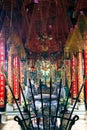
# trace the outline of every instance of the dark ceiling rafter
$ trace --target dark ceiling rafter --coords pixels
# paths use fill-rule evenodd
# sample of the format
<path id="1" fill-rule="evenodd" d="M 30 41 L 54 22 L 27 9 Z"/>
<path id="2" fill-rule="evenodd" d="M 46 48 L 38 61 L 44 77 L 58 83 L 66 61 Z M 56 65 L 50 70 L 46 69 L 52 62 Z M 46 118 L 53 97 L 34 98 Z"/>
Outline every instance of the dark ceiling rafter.
<path id="1" fill-rule="evenodd" d="M 87 17 L 87 0 L 78 0 L 76 5 L 75 12 L 75 16 L 78 17 L 80 10 L 81 12 L 82 10 Z"/>

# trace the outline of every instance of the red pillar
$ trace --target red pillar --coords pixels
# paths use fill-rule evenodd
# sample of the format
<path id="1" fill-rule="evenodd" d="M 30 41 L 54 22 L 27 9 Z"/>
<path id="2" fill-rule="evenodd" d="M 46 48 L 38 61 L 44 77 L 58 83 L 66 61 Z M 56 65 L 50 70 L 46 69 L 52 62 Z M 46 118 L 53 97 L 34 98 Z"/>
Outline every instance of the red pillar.
<path id="1" fill-rule="evenodd" d="M 19 82 L 20 78 L 19 77 L 19 70 L 20 70 L 19 66 L 20 68 L 19 64 L 20 66 L 19 61 L 19 57 L 17 56 L 15 56 L 13 60 L 13 69 L 14 67 L 13 74 L 14 72 L 13 77 L 14 83 L 13 87 L 14 93 L 15 98 L 18 100 L 20 99 L 20 95 Z"/>
<path id="2" fill-rule="evenodd" d="M 77 59 L 78 65 L 78 69 L 77 67 L 78 71 L 78 91 L 80 91 L 80 89 L 83 83 L 83 75 L 82 71 L 83 67 L 82 66 L 82 52 L 83 51 L 79 50 Z M 80 102 L 84 102 L 84 89 L 82 89 L 82 90 L 79 97 Z"/>
<path id="3" fill-rule="evenodd" d="M 84 70 L 85 82 L 85 92 L 84 90 L 85 94 L 85 102 L 87 106 L 87 31 L 85 31 L 84 34 Z"/>
<path id="4" fill-rule="evenodd" d="M 73 55 L 72 59 L 71 60 L 71 74 L 72 82 L 72 86 L 71 95 L 73 99 L 77 97 L 78 93 L 77 82 L 77 60 L 75 56 Z"/>
<path id="5" fill-rule="evenodd" d="M 87 50 L 84 50 L 84 70 L 85 82 L 85 99 L 87 105 Z"/>
<path id="6" fill-rule="evenodd" d="M 8 81 L 11 88 L 13 91 L 13 57 L 12 53 L 14 49 L 13 50 L 13 45 L 11 45 L 10 50 L 8 52 Z M 8 95 L 7 93 L 8 100 L 8 104 L 11 105 L 13 104 L 13 97 L 9 88 L 8 89 L 8 93 L 7 91 Z"/>
<path id="7" fill-rule="evenodd" d="M 2 32 L 0 34 L 0 111 L 2 111 L 5 106 L 5 100 L 6 102 L 5 95 L 5 78 L 3 72 L 5 68 L 4 69 L 5 65 L 5 49 L 4 38 Z"/>

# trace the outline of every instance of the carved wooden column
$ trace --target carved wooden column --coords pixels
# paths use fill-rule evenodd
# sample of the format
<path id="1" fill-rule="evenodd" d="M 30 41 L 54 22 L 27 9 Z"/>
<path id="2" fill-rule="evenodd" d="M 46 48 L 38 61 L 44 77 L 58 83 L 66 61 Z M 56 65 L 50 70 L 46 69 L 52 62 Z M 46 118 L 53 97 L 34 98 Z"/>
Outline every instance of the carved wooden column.
<path id="1" fill-rule="evenodd" d="M 69 48 L 67 46 L 65 49 L 64 55 L 65 61 L 64 59 L 65 72 L 66 78 L 68 81 L 68 85 L 70 89 L 71 83 L 71 64 L 70 55 Z"/>
<path id="2" fill-rule="evenodd" d="M 83 78 L 82 67 L 83 69 L 82 64 L 82 51 L 80 49 L 77 56 L 78 65 L 78 69 L 77 67 L 78 71 L 78 90 L 79 92 L 82 85 L 83 81 Z M 84 102 L 84 90 L 82 90 L 79 98 L 80 102 Z"/>
<path id="3" fill-rule="evenodd" d="M 20 78 L 19 71 L 20 73 L 20 66 L 19 57 L 16 55 L 14 55 L 13 60 L 13 85 L 14 95 L 17 101 L 18 100 L 20 99 L 20 90 L 19 86 Z"/>
<path id="4" fill-rule="evenodd" d="M 11 88 L 13 91 L 13 56 L 12 55 L 13 47 L 11 46 L 9 51 L 8 52 L 8 81 Z M 8 104 L 11 105 L 13 104 L 13 98 L 10 90 L 9 89 L 8 87 L 8 95 L 7 93 L 8 100 Z"/>

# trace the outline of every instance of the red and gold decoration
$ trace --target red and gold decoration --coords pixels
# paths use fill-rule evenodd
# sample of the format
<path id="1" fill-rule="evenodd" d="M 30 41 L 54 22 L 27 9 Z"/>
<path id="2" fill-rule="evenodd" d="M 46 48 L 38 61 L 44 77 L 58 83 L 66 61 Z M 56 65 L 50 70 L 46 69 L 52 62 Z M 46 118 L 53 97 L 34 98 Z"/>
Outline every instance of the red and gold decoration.
<path id="1" fill-rule="evenodd" d="M 85 93 L 86 105 L 87 103 L 87 31 L 85 31 L 84 36 L 84 70 L 85 82 Z"/>
<path id="2" fill-rule="evenodd" d="M 4 38 L 2 32 L 0 34 L 0 108 L 5 106 L 5 78 L 3 72 L 5 61 L 5 49 Z"/>
<path id="3" fill-rule="evenodd" d="M 77 24 L 73 30 L 73 32 L 72 30 L 66 42 L 66 46 L 65 49 L 69 48 L 68 49 L 70 54 L 71 59 L 72 57 L 71 62 L 71 72 L 72 78 L 71 76 L 72 80 L 72 98 L 76 98 L 78 94 L 78 88 L 79 90 L 83 81 L 82 80 L 82 68 L 79 68 L 83 66 L 81 65 L 82 63 L 82 53 L 83 52 L 79 53 L 80 52 L 78 51 L 83 49 L 83 40 L 79 27 L 77 22 Z M 80 100 L 83 100 L 83 91 L 80 96 Z M 77 58 L 77 53 L 78 55 L 78 61 Z M 78 64 L 78 69 L 77 66 L 77 62 Z"/>
<path id="4" fill-rule="evenodd" d="M 78 60 L 77 58 L 78 64 L 78 69 L 77 67 L 78 71 L 78 89 L 80 92 L 81 85 L 82 87 L 83 79 L 82 66 L 82 52 L 81 49 L 78 53 Z M 82 90 L 80 94 L 79 100 L 82 102 L 84 102 L 84 91 Z"/>
<path id="5" fill-rule="evenodd" d="M 73 55 L 72 59 L 71 60 L 71 72 L 72 78 L 71 76 L 72 80 L 72 91 L 71 92 L 72 98 L 76 98 L 78 93 L 77 82 L 77 60 L 75 56 Z"/>
<path id="6" fill-rule="evenodd" d="M 70 60 L 66 60 L 64 61 L 65 71 L 65 75 L 68 81 L 68 85 L 70 89 L 71 81 L 71 66 L 70 68 L 71 64 Z"/>
<path id="7" fill-rule="evenodd" d="M 86 76 L 87 77 L 87 50 L 85 50 L 84 53 L 84 72 L 85 78 Z M 86 100 L 86 105 L 87 103 L 87 78 L 86 78 L 85 79 L 85 94 L 86 98 L 85 96 Z"/>
<path id="8" fill-rule="evenodd" d="M 20 61 L 20 82 L 22 89 L 25 89 L 24 84 L 24 76 L 23 69 L 24 65 L 23 62 Z"/>
<path id="9" fill-rule="evenodd" d="M 20 95 L 19 82 L 19 68 L 20 70 L 19 66 L 20 68 L 19 64 L 19 60 L 18 56 L 15 56 L 13 60 L 13 64 L 14 72 L 13 70 L 14 75 L 13 73 L 14 82 L 14 86 L 13 87 L 14 91 L 14 95 L 16 99 L 19 99 Z"/>
<path id="10" fill-rule="evenodd" d="M 8 81 L 11 88 L 13 91 L 13 57 L 12 53 L 13 51 L 13 46 L 11 46 L 9 51 L 8 52 Z M 8 103 L 10 105 L 12 105 L 13 102 L 13 98 L 10 90 L 8 88 L 8 95 L 7 93 Z"/>

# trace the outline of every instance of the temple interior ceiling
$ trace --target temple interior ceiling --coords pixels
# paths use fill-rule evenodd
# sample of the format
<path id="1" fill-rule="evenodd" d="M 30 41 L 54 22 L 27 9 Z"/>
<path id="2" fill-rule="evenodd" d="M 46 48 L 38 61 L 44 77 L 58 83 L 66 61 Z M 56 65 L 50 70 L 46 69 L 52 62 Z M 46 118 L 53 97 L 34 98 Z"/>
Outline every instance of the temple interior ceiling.
<path id="1" fill-rule="evenodd" d="M 62 51 L 66 43 L 70 30 L 70 29 L 74 27 L 77 21 L 78 16 L 80 11 L 83 11 L 86 16 L 87 16 L 87 1 L 85 0 L 39 0 L 1 0 L 0 3 L 0 30 L 4 29 L 6 40 L 8 44 L 8 47 L 10 47 L 12 43 L 13 44 L 17 47 L 15 48 L 22 46 L 22 48 L 24 48 L 28 55 L 32 55 L 32 53 L 34 57 L 36 54 L 42 56 L 40 55 L 48 56 L 52 54 L 53 53 L 57 53 L 58 56 L 61 56 Z"/>

